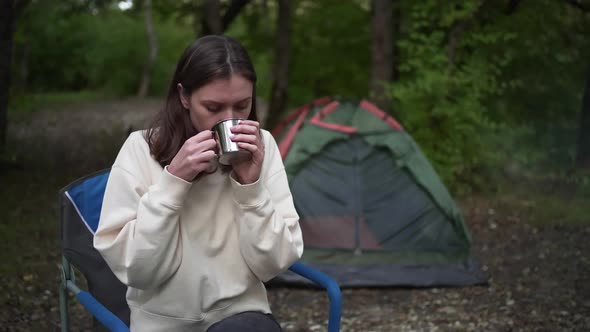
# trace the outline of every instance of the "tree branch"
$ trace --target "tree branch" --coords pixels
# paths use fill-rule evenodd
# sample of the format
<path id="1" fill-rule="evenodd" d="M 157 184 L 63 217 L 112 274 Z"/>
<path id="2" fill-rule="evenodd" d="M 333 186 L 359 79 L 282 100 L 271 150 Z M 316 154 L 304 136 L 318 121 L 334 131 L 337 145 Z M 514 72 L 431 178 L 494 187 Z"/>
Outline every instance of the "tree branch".
<path id="1" fill-rule="evenodd" d="M 15 0 L 14 3 L 14 13 L 17 18 L 20 14 L 21 14 L 24 9 L 30 2 L 30 0 Z"/>
<path id="2" fill-rule="evenodd" d="M 237 16 L 242 9 L 246 5 L 251 1 L 249 0 L 232 0 L 230 5 L 228 9 L 226 11 L 222 19 L 222 23 L 223 31 L 226 31 L 229 26 Z"/>
<path id="3" fill-rule="evenodd" d="M 566 4 L 568 4 L 584 12 L 585 13 L 590 13 L 590 6 L 589 4 L 585 4 L 578 0 L 564 0 Z"/>
<path id="4" fill-rule="evenodd" d="M 590 170 L 590 67 L 588 68 L 586 82 L 583 95 L 582 106 L 580 112 L 578 139 L 576 158 L 576 163 L 578 167 Z"/>
<path id="5" fill-rule="evenodd" d="M 449 61 L 447 71 L 450 73 L 455 65 L 456 51 L 460 41 L 463 34 L 469 27 L 472 23 L 473 19 L 476 17 L 483 7 L 486 1 L 487 0 L 481 0 L 478 5 L 476 9 L 468 16 L 458 21 L 452 26 L 448 36 L 447 49 L 447 56 Z"/>
<path id="6" fill-rule="evenodd" d="M 206 0 L 202 6 L 203 19 L 202 20 L 202 35 L 214 34 L 218 35 L 223 33 L 223 28 L 220 15 L 220 4 L 219 0 Z"/>
<path id="7" fill-rule="evenodd" d="M 522 0 L 509 0 L 508 5 L 505 11 L 506 16 L 507 15 L 511 15 L 516 11 L 520 4 L 521 4 Z"/>

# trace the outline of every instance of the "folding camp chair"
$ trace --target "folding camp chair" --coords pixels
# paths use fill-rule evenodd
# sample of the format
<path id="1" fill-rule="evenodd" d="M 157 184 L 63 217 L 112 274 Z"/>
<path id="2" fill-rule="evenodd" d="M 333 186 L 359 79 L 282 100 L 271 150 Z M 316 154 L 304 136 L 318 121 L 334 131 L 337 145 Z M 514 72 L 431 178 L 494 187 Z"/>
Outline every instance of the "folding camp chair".
<path id="1" fill-rule="evenodd" d="M 104 170 L 77 180 L 60 190 L 59 197 L 62 248 L 62 264 L 60 294 L 61 331 L 69 331 L 68 308 L 68 290 L 74 293 L 79 301 L 94 317 L 100 323 L 111 331 L 129 331 L 129 320 L 130 312 L 125 299 L 126 286 L 117 279 L 99 253 L 93 248 L 93 237 L 98 225 L 105 187 L 110 171 Z M 332 278 L 301 263 L 297 262 L 288 269 L 308 279 L 327 290 L 330 301 L 328 331 L 333 332 L 339 331 L 340 324 L 342 300 L 339 286 Z M 88 287 L 88 292 L 80 289 L 76 284 L 73 265 L 85 276 Z"/>

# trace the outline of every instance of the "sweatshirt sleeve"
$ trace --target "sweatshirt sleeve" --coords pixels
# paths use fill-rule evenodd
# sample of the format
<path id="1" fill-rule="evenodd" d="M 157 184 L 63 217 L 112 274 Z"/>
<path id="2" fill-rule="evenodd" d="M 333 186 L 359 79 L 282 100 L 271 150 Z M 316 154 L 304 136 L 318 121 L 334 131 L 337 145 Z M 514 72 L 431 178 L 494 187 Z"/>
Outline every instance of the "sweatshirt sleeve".
<path id="1" fill-rule="evenodd" d="M 265 163 L 267 167 L 263 167 L 261 177 L 257 182 L 247 185 L 241 185 L 231 177 L 234 197 L 238 209 L 236 221 L 238 223 L 240 247 L 242 255 L 250 268 L 259 279 L 265 282 L 271 279 L 285 270 L 302 257 L 303 249 L 303 241 L 299 223 L 299 217 L 295 209 L 286 174 L 276 142 L 268 132 L 264 132 L 266 148 Z"/>
<path id="2" fill-rule="evenodd" d="M 136 137 L 133 143 L 131 135 L 119 153 L 108 179 L 103 202 L 99 224 L 94 239 L 94 246 L 101 254 L 115 275 L 125 284 L 133 288 L 148 289 L 157 287 L 175 273 L 181 262 L 181 250 L 179 231 L 179 211 L 191 184 L 163 170 L 159 178 L 151 186 L 146 172 L 142 172 L 142 164 L 148 161 L 149 155 L 139 153 L 142 149 L 137 146 L 143 142 L 138 142 L 143 137 Z"/>

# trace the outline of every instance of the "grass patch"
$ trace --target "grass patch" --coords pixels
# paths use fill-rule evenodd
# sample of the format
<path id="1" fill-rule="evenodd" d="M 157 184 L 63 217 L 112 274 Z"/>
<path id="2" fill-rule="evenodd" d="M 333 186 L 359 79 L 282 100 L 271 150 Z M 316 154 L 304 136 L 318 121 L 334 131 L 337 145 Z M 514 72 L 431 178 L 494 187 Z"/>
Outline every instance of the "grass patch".
<path id="1" fill-rule="evenodd" d="M 8 115 L 14 120 L 20 116 L 25 116 L 40 110 L 49 108 L 57 111 L 61 108 L 55 106 L 84 102 L 97 101 L 102 99 L 109 98 L 109 95 L 101 91 L 70 91 L 24 94 L 11 96 Z"/>
<path id="2" fill-rule="evenodd" d="M 21 274 L 33 269 L 33 265 L 54 265 L 58 258 L 59 225 L 57 217 L 57 189 L 67 180 L 61 177 L 44 175 L 40 173 L 33 174 L 28 170 L 10 169 L 0 175 L 0 179 L 3 184 L 3 189 L 0 193 L 0 210 L 3 216 L 4 222 L 0 224 L 0 259 L 3 263 L 0 272 L 10 274 L 14 273 Z"/>
<path id="3" fill-rule="evenodd" d="M 48 273 L 52 276 L 57 275 L 57 265 L 60 261 L 61 252 L 60 245 L 60 225 L 58 217 L 58 191 L 72 181 L 82 176 L 110 166 L 114 159 L 124 137 L 120 129 L 111 135 L 101 131 L 84 135 L 77 134 L 74 139 L 65 138 L 57 139 L 50 139 L 41 135 L 15 140 L 8 148 L 5 160 L 0 159 L 0 211 L 2 218 L 0 225 L 0 259 L 3 263 L 0 267 L 0 275 L 27 276 Z M 38 141 L 44 141 L 45 145 L 41 145 Z"/>
<path id="4" fill-rule="evenodd" d="M 586 175 L 579 175 L 559 178 L 527 180 L 501 184 L 495 198 L 500 209 L 509 213 L 517 211 L 526 221 L 534 225 L 590 225 L 590 218 L 587 205 L 590 200 L 590 189 L 588 185 L 590 177 Z"/>
<path id="5" fill-rule="evenodd" d="M 582 199 L 578 198 L 569 200 L 559 197 L 551 196 L 540 193 L 536 193 L 524 199 L 516 197 L 502 197 L 500 201 L 502 207 L 507 210 L 516 210 L 525 211 L 527 215 L 526 220 L 532 224 L 537 225 L 590 225 L 590 218 L 588 215 L 588 209 L 585 205 L 589 199 Z"/>

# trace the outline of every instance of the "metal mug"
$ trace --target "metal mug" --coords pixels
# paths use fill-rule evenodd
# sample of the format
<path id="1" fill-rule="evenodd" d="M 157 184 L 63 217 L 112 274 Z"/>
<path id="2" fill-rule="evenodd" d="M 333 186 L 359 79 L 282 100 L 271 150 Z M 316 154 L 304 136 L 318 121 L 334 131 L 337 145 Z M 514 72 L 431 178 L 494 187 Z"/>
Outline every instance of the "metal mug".
<path id="1" fill-rule="evenodd" d="M 218 162 L 223 165 L 230 165 L 235 162 L 250 159 L 252 154 L 249 151 L 239 148 L 236 142 L 233 142 L 230 138 L 233 134 L 230 129 L 230 128 L 239 124 L 239 121 L 244 119 L 232 118 L 223 120 L 214 125 L 212 129 L 217 143 L 219 157 Z"/>

